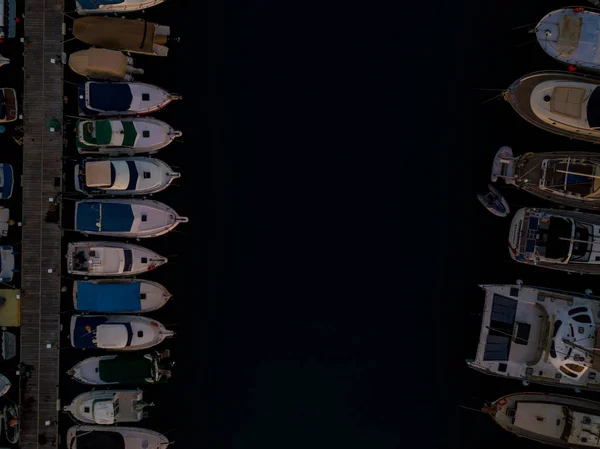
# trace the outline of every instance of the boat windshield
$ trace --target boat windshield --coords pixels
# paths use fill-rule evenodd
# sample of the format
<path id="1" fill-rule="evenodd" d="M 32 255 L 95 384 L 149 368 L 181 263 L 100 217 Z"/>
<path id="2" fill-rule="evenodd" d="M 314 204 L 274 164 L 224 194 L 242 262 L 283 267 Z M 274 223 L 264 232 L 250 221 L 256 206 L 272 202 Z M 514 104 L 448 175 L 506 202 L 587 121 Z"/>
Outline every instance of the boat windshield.
<path id="1" fill-rule="evenodd" d="M 591 128 L 600 128 L 600 87 L 596 87 L 589 98 L 587 105 L 587 117 L 588 123 Z"/>
<path id="2" fill-rule="evenodd" d="M 536 251 L 542 258 L 559 260 L 564 263 L 568 261 L 572 249 L 573 229 L 574 226 L 571 220 L 565 218 L 553 216 L 540 221 L 539 227 L 537 231 L 535 246 Z"/>
<path id="3" fill-rule="evenodd" d="M 559 191 L 563 191 L 571 195 L 582 197 L 593 197 L 600 196 L 600 165 L 585 161 L 570 159 L 562 160 L 548 161 L 542 183 L 545 188 Z"/>

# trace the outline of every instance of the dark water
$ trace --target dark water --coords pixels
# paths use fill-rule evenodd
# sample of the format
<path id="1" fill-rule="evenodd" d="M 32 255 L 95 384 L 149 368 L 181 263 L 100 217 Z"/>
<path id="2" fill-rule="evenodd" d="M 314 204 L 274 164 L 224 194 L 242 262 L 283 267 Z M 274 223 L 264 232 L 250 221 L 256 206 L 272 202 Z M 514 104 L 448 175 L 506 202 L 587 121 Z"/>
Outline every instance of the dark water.
<path id="1" fill-rule="evenodd" d="M 600 286 L 594 278 L 550 273 L 510 262 L 505 242 L 509 221 L 492 217 L 474 198 L 488 183 L 491 158 L 501 145 L 511 145 L 515 152 L 596 148 L 546 133 L 525 122 L 502 100 L 480 104 L 497 93 L 472 88 L 503 89 L 523 74 L 536 70 L 560 68 L 534 44 L 526 29 L 510 30 L 537 21 L 547 12 L 562 6 L 556 2 L 431 2 L 419 5 L 254 2 L 230 1 L 222 2 L 174 1 L 148 10 L 143 17 L 172 26 L 172 33 L 182 37 L 167 59 L 137 56 L 147 75 L 138 79 L 160 85 L 185 97 L 156 116 L 183 131 L 183 143 L 174 143 L 156 155 L 183 173 L 177 185 L 155 196 L 191 220 L 166 236 L 140 242 L 168 257 L 172 262 L 152 273 L 151 278 L 166 285 L 176 298 L 153 317 L 178 330 L 177 338 L 168 342 L 178 363 L 171 384 L 147 389 L 156 405 L 149 420 L 140 424 L 168 433 L 179 445 L 235 448 L 310 447 L 395 448 L 407 445 L 442 448 L 537 446 L 506 434 L 484 415 L 460 409 L 456 405 L 479 407 L 483 401 L 524 389 L 519 383 L 485 377 L 467 369 L 464 360 L 475 354 L 482 299 L 477 283 L 515 281 L 579 291 Z M 511 207 L 544 204 L 532 197 L 505 188 Z M 86 388 L 61 378 L 64 404 Z M 85 355 L 66 346 L 61 362 L 65 370 Z M 19 165 L 18 148 L 5 155 Z M 80 239 L 76 234 L 66 233 L 64 242 Z M 70 307 L 69 291 L 63 299 L 64 311 Z M 68 52 L 82 47 L 71 41 Z M 66 81 L 79 81 L 71 73 Z M 60 428 L 70 425 L 66 416 Z"/>

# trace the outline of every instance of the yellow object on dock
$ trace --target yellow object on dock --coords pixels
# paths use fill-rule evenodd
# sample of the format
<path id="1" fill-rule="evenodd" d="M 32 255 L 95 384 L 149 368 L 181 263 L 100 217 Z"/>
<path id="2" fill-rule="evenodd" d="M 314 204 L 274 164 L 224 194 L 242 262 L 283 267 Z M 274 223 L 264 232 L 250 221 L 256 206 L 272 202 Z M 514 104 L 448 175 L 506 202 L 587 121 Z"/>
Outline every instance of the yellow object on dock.
<path id="1" fill-rule="evenodd" d="M 0 289 L 0 298 L 4 298 L 4 302 L 0 306 L 0 326 L 13 327 L 20 326 L 21 322 L 21 298 L 20 300 L 21 292 L 17 289 Z"/>

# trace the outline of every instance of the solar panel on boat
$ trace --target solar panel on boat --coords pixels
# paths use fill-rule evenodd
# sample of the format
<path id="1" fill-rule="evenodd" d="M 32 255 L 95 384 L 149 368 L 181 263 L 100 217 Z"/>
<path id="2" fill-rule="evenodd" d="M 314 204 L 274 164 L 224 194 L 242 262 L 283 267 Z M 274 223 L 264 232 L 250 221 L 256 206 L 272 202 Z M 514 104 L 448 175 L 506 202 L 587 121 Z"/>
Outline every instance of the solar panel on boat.
<path id="1" fill-rule="evenodd" d="M 539 225 L 539 218 L 537 217 L 529 217 L 529 219 L 528 228 L 531 230 L 537 230 Z"/>
<path id="2" fill-rule="evenodd" d="M 534 251 L 535 250 L 536 242 L 534 239 L 527 239 L 526 242 L 526 252 L 530 253 Z"/>

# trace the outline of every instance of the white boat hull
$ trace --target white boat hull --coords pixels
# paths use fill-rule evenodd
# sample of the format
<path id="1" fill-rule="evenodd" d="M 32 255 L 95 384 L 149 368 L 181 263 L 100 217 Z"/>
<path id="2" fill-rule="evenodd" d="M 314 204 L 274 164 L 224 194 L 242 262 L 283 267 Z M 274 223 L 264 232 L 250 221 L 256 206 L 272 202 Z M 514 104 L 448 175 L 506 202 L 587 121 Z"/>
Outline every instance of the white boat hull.
<path id="1" fill-rule="evenodd" d="M 67 448 L 72 449 L 77 449 L 77 440 L 78 434 L 84 436 L 87 434 L 93 437 L 95 432 L 113 432 L 122 435 L 124 442 L 124 449 L 166 449 L 169 444 L 169 439 L 157 431 L 142 428 L 118 426 L 107 428 L 99 426 L 80 425 L 69 428 L 66 437 Z M 108 449 L 100 444 L 96 449 Z"/>
<path id="2" fill-rule="evenodd" d="M 151 271 L 168 262 L 168 259 L 152 251 L 137 245 L 115 242 L 101 241 L 69 242 L 67 253 L 67 272 L 74 275 L 111 277 L 118 276 L 131 276 Z"/>

